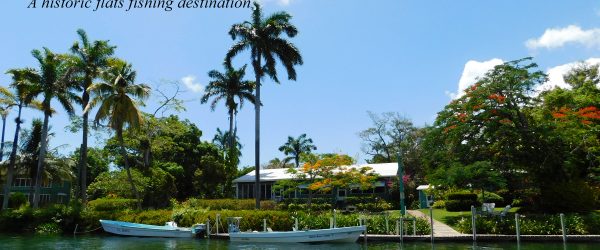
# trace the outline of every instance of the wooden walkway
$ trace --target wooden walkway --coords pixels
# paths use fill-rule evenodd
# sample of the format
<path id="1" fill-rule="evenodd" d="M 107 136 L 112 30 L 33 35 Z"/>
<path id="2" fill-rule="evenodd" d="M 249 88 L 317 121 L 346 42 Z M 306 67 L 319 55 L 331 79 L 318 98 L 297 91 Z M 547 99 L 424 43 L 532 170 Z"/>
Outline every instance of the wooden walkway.
<path id="1" fill-rule="evenodd" d="M 462 236 L 466 236 L 466 234 L 463 234 L 455 230 L 449 226 L 445 224 L 434 219 L 433 224 L 434 233 L 434 237 L 447 237 Z M 411 215 L 415 217 L 422 218 L 426 219 L 429 223 L 430 219 L 429 216 L 417 210 L 407 210 L 407 212 Z"/>

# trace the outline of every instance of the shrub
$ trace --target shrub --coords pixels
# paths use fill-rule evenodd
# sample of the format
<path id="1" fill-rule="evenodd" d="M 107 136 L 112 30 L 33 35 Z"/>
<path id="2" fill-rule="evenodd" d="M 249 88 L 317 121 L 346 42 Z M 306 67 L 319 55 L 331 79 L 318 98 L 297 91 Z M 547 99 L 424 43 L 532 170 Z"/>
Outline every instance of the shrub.
<path id="1" fill-rule="evenodd" d="M 504 198 L 497 194 L 492 192 L 486 192 L 484 193 L 485 197 L 485 201 L 481 193 L 479 194 L 478 195 L 477 200 L 481 203 L 496 203 L 497 206 L 501 206 L 505 204 L 504 202 Z"/>
<path id="2" fill-rule="evenodd" d="M 9 200 L 9 207 L 14 208 L 18 208 L 28 203 L 28 200 L 24 193 L 16 192 L 12 194 L 11 193 Z"/>
<path id="3" fill-rule="evenodd" d="M 132 209 L 136 208 L 136 204 L 137 204 L 135 199 L 112 198 L 102 198 L 94 200 L 88 202 L 88 207 L 93 210 L 98 211 L 116 211 L 128 209 Z"/>
<path id="4" fill-rule="evenodd" d="M 255 199 L 201 199 L 191 198 L 181 204 L 183 206 L 194 208 L 204 208 L 212 210 L 251 210 L 255 208 Z M 274 202 L 270 200 L 262 200 L 261 203 L 261 210 L 274 210 L 276 207 Z"/>
<path id="5" fill-rule="evenodd" d="M 477 199 L 477 194 L 468 192 L 455 192 L 453 193 L 449 193 L 447 196 L 447 200 L 467 200 L 476 201 Z"/>
<path id="6" fill-rule="evenodd" d="M 446 207 L 446 203 L 444 200 L 436 200 L 438 201 L 434 201 L 433 206 L 433 208 L 440 209 L 444 208 Z"/>
<path id="7" fill-rule="evenodd" d="M 471 206 L 473 206 L 477 207 L 481 205 L 480 203 L 476 201 L 466 200 L 449 200 L 445 202 L 445 207 L 447 211 L 453 211 L 451 212 L 462 211 L 469 211 L 471 210 Z"/>

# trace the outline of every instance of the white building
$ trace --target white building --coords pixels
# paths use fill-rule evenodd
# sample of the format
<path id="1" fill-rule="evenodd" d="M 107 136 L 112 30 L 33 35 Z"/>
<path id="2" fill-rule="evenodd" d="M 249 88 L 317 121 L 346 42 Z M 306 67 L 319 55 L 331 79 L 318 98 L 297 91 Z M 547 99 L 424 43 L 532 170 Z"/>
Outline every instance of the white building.
<path id="1" fill-rule="evenodd" d="M 375 184 L 375 188 L 369 190 L 351 189 L 347 190 L 343 189 L 338 190 L 338 198 L 342 199 L 347 196 L 355 196 L 369 194 L 385 195 L 391 186 L 392 178 L 397 175 L 398 165 L 397 163 L 383 163 L 379 164 L 368 164 L 348 166 L 347 167 L 351 168 L 353 167 L 359 169 L 366 166 L 371 167 L 373 172 L 377 174 L 379 178 Z M 288 169 L 285 168 L 281 169 L 260 169 L 261 197 L 264 199 L 274 199 L 282 196 L 282 194 L 274 192 L 273 187 L 272 189 L 274 183 L 280 180 L 286 180 L 293 179 L 293 175 L 288 173 Z M 236 188 L 236 197 L 240 199 L 250 198 L 254 198 L 255 170 L 234 180 L 233 182 Z M 292 198 L 298 198 L 305 197 L 308 193 L 305 186 L 301 186 L 295 192 L 285 196 Z"/>

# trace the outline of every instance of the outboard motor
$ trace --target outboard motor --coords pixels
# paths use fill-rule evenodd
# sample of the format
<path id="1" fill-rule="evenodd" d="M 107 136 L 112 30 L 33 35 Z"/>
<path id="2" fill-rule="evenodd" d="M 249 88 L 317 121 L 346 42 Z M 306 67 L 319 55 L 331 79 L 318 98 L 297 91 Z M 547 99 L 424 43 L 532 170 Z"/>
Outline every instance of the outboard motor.
<path id="1" fill-rule="evenodd" d="M 199 238 L 204 238 L 206 235 L 206 225 L 204 224 L 194 224 L 191 228 L 192 234 Z"/>

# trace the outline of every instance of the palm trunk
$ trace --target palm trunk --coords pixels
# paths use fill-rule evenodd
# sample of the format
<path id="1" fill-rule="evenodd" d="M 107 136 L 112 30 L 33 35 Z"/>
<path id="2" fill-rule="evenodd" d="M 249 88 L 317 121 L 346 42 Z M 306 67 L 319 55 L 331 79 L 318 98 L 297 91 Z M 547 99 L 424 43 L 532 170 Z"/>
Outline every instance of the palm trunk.
<path id="1" fill-rule="evenodd" d="M 258 51 L 256 60 L 254 65 L 256 80 L 255 120 L 255 195 L 256 201 L 255 205 L 256 209 L 260 209 L 261 194 L 260 191 L 260 108 L 261 104 L 260 97 L 260 88 L 261 84 L 260 81 L 262 76 L 261 63 L 261 53 Z"/>
<path id="2" fill-rule="evenodd" d="M 3 115 L 2 113 L 2 133 L 1 137 L 0 152 L 0 163 L 3 159 L 4 151 L 5 133 L 5 127 L 6 123 L 7 115 L 5 112 Z"/>
<path id="3" fill-rule="evenodd" d="M 18 115 L 16 121 L 16 126 L 10 159 L 10 162 L 7 171 L 7 177 L 6 184 L 4 190 L 4 198 L 2 206 L 2 209 L 8 209 L 8 203 L 10 195 L 10 188 L 12 184 L 13 178 L 14 166 L 15 166 L 18 141 L 20 129 L 21 119 L 22 104 L 20 101 L 18 108 Z"/>
<path id="4" fill-rule="evenodd" d="M 229 131 L 228 133 L 230 137 L 229 144 L 230 144 L 229 148 L 228 161 L 228 169 L 226 177 L 224 192 L 225 197 L 230 197 L 231 192 L 231 186 L 233 173 L 232 173 L 234 168 L 237 163 L 236 156 L 237 158 L 235 147 L 236 147 L 235 136 L 233 129 L 234 110 L 232 109 L 230 110 L 229 119 Z"/>
<path id="5" fill-rule="evenodd" d="M 43 171 L 47 145 L 47 138 L 49 118 L 50 114 L 49 112 L 45 112 L 42 130 L 42 135 L 41 139 L 38 159 L 37 170 L 35 181 L 35 186 L 33 204 L 33 208 L 39 208 L 39 200 L 41 188 L 42 176 Z M 45 108 L 49 106 L 50 105 L 45 105 Z"/>
<path id="6" fill-rule="evenodd" d="M 123 157 L 124 165 L 125 169 L 126 169 L 128 180 L 130 183 L 132 191 L 135 195 L 137 200 L 137 206 L 138 210 L 141 210 L 141 198 L 139 193 L 133 181 L 133 180 L 128 162 L 128 157 L 126 152 L 123 138 L 122 129 L 117 130 L 117 134 L 120 146 L 120 150 Z"/>
<path id="7" fill-rule="evenodd" d="M 83 205 L 87 203 L 87 175 L 88 141 L 88 131 L 89 133 L 88 119 L 89 113 L 87 112 L 83 114 L 82 142 L 80 152 L 79 172 L 80 176 L 79 182 L 80 186 L 80 193 Z M 91 84 L 91 79 L 86 76 L 82 98 L 82 108 L 85 109 L 89 102 L 90 96 L 87 89 Z"/>

